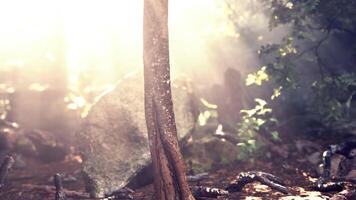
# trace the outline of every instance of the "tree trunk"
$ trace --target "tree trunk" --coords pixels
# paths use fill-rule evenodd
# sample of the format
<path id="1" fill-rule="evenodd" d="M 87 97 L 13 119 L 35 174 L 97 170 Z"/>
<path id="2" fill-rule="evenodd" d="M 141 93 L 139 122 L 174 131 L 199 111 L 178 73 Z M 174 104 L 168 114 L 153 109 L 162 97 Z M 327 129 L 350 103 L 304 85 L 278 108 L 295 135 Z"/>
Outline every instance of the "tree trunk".
<path id="1" fill-rule="evenodd" d="M 170 81 L 169 47 L 168 32 L 168 0 L 144 0 L 144 66 L 145 88 L 145 109 L 146 121 L 148 132 L 150 150 L 153 163 L 154 173 L 154 182 L 156 199 L 161 200 L 193 200 L 194 198 L 191 193 L 186 179 L 184 162 L 179 148 L 172 100 Z"/>

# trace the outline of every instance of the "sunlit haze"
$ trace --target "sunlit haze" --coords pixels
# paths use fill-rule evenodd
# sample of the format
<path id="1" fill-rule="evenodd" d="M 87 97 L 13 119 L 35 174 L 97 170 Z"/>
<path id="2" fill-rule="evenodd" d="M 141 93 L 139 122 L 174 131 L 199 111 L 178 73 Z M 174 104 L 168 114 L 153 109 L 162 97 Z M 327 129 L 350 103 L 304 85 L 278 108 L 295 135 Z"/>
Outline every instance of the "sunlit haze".
<path id="1" fill-rule="evenodd" d="M 0 2 L 0 24 L 1 28 L 0 37 L 0 48 L 1 54 L 0 61 L 2 65 L 17 64 L 26 67 L 33 61 L 46 60 L 56 62 L 58 52 L 53 52 L 53 49 L 61 48 L 65 55 L 65 65 L 73 77 L 85 70 L 94 71 L 99 76 L 105 76 L 106 80 L 123 75 L 131 70 L 142 67 L 142 26 L 143 0 L 102 0 L 79 0 L 73 1 L 65 0 L 3 1 Z M 207 50 L 210 40 L 217 40 L 228 28 L 224 22 L 223 7 L 213 0 L 182 0 L 178 1 L 170 1 L 170 11 L 171 53 L 173 69 L 189 70 L 199 67 L 208 66 L 210 62 Z M 115 67 L 117 74 L 111 73 Z"/>
<path id="2" fill-rule="evenodd" d="M 27 79 L 34 79 L 38 82 L 45 82 L 49 79 L 60 79 L 53 78 L 53 71 L 58 71 L 57 76 L 61 75 L 61 71 L 65 71 L 69 85 L 77 84 L 79 79 L 85 79 L 92 84 L 103 84 L 114 83 L 125 75 L 142 67 L 142 40 L 143 0 L 77 0 L 73 1 L 65 0 L 42 0 L 24 1 L 16 0 L 10 1 L 0 0 L 0 68 L 19 67 Z M 173 75 L 183 73 L 202 81 L 216 82 L 226 68 L 233 67 L 241 70 L 258 67 L 258 62 L 255 56 L 257 51 L 239 35 L 238 30 L 228 18 L 229 12 L 226 8 L 225 1 L 215 0 L 180 0 L 178 1 L 170 1 L 169 20 L 170 34 L 170 53 Z M 262 12 L 252 12 L 247 2 L 241 1 L 240 8 L 233 8 L 242 14 L 238 19 L 240 28 L 246 29 L 246 24 L 250 24 L 248 28 L 258 32 L 255 41 L 262 40 L 263 36 L 258 36 L 267 30 L 266 19 Z M 47 72 L 52 74 L 45 79 L 43 73 Z M 249 23 L 250 19 L 255 20 L 254 24 Z M 265 34 L 264 38 L 268 38 Z"/>

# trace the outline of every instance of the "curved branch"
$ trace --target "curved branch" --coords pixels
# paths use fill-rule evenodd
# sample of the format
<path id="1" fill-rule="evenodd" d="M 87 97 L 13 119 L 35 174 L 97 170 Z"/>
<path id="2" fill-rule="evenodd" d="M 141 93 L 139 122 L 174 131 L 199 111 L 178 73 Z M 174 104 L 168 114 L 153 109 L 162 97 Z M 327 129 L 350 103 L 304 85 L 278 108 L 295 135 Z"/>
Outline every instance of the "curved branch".
<path id="1" fill-rule="evenodd" d="M 300 53 L 294 57 L 294 59 L 298 59 L 305 55 L 305 54 L 311 52 L 309 51 L 314 51 L 315 56 L 316 56 L 320 74 L 322 80 L 325 76 L 325 72 L 330 72 L 326 70 L 327 68 L 327 66 L 323 61 L 320 54 L 320 49 L 323 44 L 330 38 L 330 34 L 331 30 L 327 28 L 327 32 L 325 36 L 319 40 L 316 44 L 309 47 L 305 49 Z"/>
<path id="2" fill-rule="evenodd" d="M 317 59 L 318 67 L 319 65 L 319 70 L 321 77 L 322 80 L 325 76 L 325 68 L 327 68 L 325 63 L 323 61 L 320 55 L 320 52 L 319 51 L 322 44 L 329 39 L 330 34 L 330 30 L 327 30 L 327 34 L 320 40 L 319 41 L 316 45 L 315 48 L 315 54 Z"/>

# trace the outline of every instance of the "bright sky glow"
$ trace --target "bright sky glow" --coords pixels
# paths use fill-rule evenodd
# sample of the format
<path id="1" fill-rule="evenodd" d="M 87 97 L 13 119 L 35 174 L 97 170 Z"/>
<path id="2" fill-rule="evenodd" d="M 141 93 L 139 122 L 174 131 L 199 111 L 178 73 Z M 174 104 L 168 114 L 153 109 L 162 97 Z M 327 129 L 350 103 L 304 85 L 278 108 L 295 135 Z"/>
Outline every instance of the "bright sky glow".
<path id="1" fill-rule="evenodd" d="M 133 69 L 142 67 L 142 30 L 143 0 L 33 0 L 29 1 L 15 0 L 0 0 L 0 51 L 1 55 L 0 62 L 10 62 L 14 60 L 21 60 L 25 65 L 33 60 L 44 59 L 55 61 L 55 52 L 46 49 L 48 44 L 58 42 L 65 46 L 66 65 L 72 76 L 76 76 L 83 71 L 93 69 L 100 76 L 111 76 L 113 68 L 122 68 L 122 75 Z M 223 32 L 227 32 L 227 26 L 223 22 L 223 11 L 217 0 L 181 0 L 177 1 L 170 1 L 170 27 L 171 57 L 173 69 L 190 70 L 199 66 L 207 66 L 210 62 L 206 52 L 209 41 L 220 38 Z"/>
<path id="2" fill-rule="evenodd" d="M 143 0 L 4 0 L 0 0 L 0 69 L 9 66 L 21 67 L 25 75 L 36 70 L 33 66 L 41 66 L 54 69 L 60 65 L 66 67 L 70 85 L 76 83 L 80 77 L 89 73 L 96 75 L 93 84 L 112 83 L 133 71 L 142 68 L 142 42 Z M 226 67 L 233 67 L 243 70 L 259 66 L 256 56 L 256 44 L 253 48 L 250 41 L 257 40 L 261 42 L 267 42 L 272 38 L 281 38 L 274 33 L 268 34 L 267 19 L 263 13 L 256 12 L 259 8 L 251 8 L 250 2 L 258 2 L 251 0 L 242 0 L 234 4 L 237 15 L 236 19 L 240 27 L 236 29 L 228 18 L 229 9 L 227 10 L 223 0 L 169 0 L 170 55 L 173 74 L 185 73 L 195 78 L 203 81 L 208 80 L 213 83 L 220 79 Z M 249 34 L 247 40 L 237 32 L 241 29 L 251 30 L 252 33 L 258 32 L 256 36 Z M 254 23 L 250 23 L 252 19 Z"/>

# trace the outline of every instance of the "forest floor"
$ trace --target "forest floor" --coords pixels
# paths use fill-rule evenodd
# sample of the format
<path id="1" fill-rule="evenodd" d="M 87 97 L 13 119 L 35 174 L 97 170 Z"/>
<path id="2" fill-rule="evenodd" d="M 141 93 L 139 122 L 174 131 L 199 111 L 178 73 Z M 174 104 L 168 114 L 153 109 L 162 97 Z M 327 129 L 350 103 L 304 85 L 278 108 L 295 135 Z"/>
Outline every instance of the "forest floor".
<path id="1" fill-rule="evenodd" d="M 254 162 L 244 162 L 240 161 L 223 166 L 216 167 L 214 170 L 210 171 L 206 179 L 198 182 L 190 182 L 192 186 L 198 185 L 222 188 L 226 187 L 240 172 L 253 170 L 267 172 L 275 175 L 283 179 L 290 188 L 290 194 L 286 195 L 270 189 L 270 188 L 259 183 L 252 183 L 244 187 L 243 191 L 219 198 L 220 199 L 317 199 L 328 199 L 336 193 L 321 193 L 313 190 L 311 181 L 316 179 L 315 171 L 312 166 L 300 161 L 307 155 L 297 154 L 292 154 L 286 159 L 273 155 L 271 159 L 255 159 Z M 65 173 L 74 176 L 80 172 L 81 165 L 79 156 L 67 156 L 64 161 L 44 164 L 34 159 L 24 158 L 26 163 L 26 167 L 19 169 L 14 169 L 9 175 L 6 185 L 0 189 L 0 200 L 54 200 L 55 191 L 51 177 L 56 173 Z M 69 199 L 88 199 L 86 194 L 83 180 L 78 178 L 71 181 L 64 181 L 64 187 Z M 153 200 L 153 188 L 152 184 L 136 190 L 134 194 L 134 199 L 141 200 Z M 332 138 L 328 139 L 320 139 L 313 141 L 324 147 L 336 140 Z M 350 190 L 355 190 L 356 186 L 351 183 L 347 183 L 346 188 Z M 289 137 L 289 141 L 294 140 Z"/>

